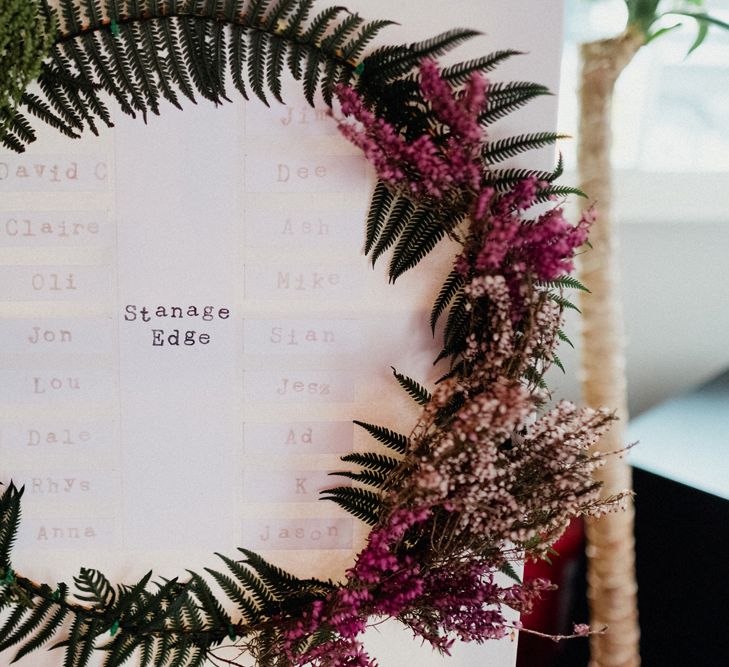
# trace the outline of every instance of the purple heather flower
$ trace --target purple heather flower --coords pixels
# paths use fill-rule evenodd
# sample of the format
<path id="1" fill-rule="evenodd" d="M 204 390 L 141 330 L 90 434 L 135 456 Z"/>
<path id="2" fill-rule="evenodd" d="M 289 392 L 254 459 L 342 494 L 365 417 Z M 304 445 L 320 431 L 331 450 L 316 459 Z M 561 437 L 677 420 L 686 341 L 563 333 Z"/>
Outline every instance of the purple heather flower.
<path id="1" fill-rule="evenodd" d="M 451 192 L 465 188 L 474 190 L 479 187 L 481 176 L 478 153 L 483 134 L 477 119 L 484 103 L 487 83 L 479 74 L 473 74 L 462 95 L 457 96 L 448 83 L 441 78 L 434 61 L 424 61 L 420 68 L 420 84 L 424 99 L 429 102 L 437 119 L 449 128 L 451 135 L 443 146 L 438 146 L 429 135 L 424 135 L 408 144 L 391 124 L 377 117 L 365 107 L 361 98 L 351 87 L 339 86 L 336 91 L 343 115 L 351 119 L 352 123 L 343 121 L 339 122 L 339 129 L 345 137 L 360 148 L 375 168 L 380 179 L 394 187 L 399 187 L 415 195 L 441 199 Z"/>

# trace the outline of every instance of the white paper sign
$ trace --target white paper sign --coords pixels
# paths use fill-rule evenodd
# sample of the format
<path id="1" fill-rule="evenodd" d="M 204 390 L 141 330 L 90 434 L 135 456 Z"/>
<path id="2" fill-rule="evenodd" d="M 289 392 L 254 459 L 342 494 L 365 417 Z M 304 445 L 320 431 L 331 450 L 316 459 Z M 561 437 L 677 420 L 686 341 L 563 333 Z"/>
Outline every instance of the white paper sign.
<path id="1" fill-rule="evenodd" d="M 183 113 L 169 109 L 146 125 L 116 114 L 116 129 L 75 142 L 47 133 L 23 156 L 0 153 L 0 448 L 4 479 L 25 484 L 24 520 L 15 558 L 26 574 L 45 581 L 69 580 L 79 565 L 96 567 L 127 581 L 151 568 L 165 577 L 218 565 L 212 551 L 234 554 L 237 546 L 250 547 L 300 575 L 340 578 L 366 537 L 365 527 L 331 503 L 317 501 L 318 490 L 343 483 L 330 475 L 342 454 L 371 447 L 366 434 L 352 426 L 352 419 L 371 420 L 407 434 L 418 413 L 392 380 L 390 366 L 428 383 L 442 372 L 430 364 L 438 350 L 428 331 L 428 310 L 453 257 L 453 248 L 444 248 L 422 267 L 389 286 L 384 263 L 373 271 L 361 253 L 364 219 L 374 175 L 362 156 L 342 138 L 324 108 L 310 109 L 296 84 L 286 90 L 287 105 L 269 109 L 257 102 L 190 106 Z M 561 3 L 506 0 L 414 3 L 397 7 L 381 0 L 349 3 L 371 18 L 389 17 L 401 23 L 382 37 L 394 43 L 424 38 L 453 26 L 479 27 L 492 36 L 473 41 L 451 58 L 466 59 L 508 46 L 532 53 L 505 68 L 501 77 L 536 80 L 556 88 L 561 35 Z M 441 660 L 411 643 L 406 633 L 390 629 L 391 644 L 376 636 L 371 642 L 383 667 L 401 664 L 397 651 L 431 665 Z M 508 118 L 501 134 L 554 129 L 555 100 L 538 100 L 531 111 Z M 514 642 L 468 649 L 452 665 L 513 663 Z M 37 655 L 35 665 L 55 665 L 59 654 Z M 553 155 L 547 152 L 531 166 L 549 168 Z"/>

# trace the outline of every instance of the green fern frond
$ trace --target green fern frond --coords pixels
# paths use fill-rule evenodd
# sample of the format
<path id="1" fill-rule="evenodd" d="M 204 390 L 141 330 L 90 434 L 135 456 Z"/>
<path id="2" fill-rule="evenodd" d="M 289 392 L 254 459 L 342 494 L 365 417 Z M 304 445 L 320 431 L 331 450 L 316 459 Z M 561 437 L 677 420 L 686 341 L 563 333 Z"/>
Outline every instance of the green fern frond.
<path id="1" fill-rule="evenodd" d="M 378 180 L 375 186 L 371 199 L 367 216 L 366 227 L 365 246 L 364 251 L 365 255 L 369 254 L 375 241 L 379 235 L 388 217 L 390 206 L 393 200 L 394 196 L 392 192 L 383 181 Z"/>
<path id="2" fill-rule="evenodd" d="M 21 99 L 22 104 L 29 114 L 37 118 L 59 132 L 71 138 L 78 138 L 79 135 L 75 133 L 72 127 L 61 118 L 58 114 L 54 113 L 50 106 L 37 95 L 26 92 Z M 33 142 L 29 139 L 27 143 Z"/>
<path id="3" fill-rule="evenodd" d="M 392 368 L 393 374 L 400 385 L 416 403 L 423 406 L 427 405 L 432 399 L 431 393 L 419 383 L 411 378 L 400 373 L 393 367 Z"/>
<path id="4" fill-rule="evenodd" d="M 77 599 L 88 602 L 92 602 L 94 606 L 101 607 L 109 607 L 113 605 L 116 598 L 116 594 L 110 582 L 101 572 L 92 569 L 82 568 L 78 576 L 73 577 L 76 587 L 81 593 L 74 595 Z"/>
<path id="5" fill-rule="evenodd" d="M 344 477 L 356 482 L 371 486 L 379 490 L 385 490 L 387 486 L 388 477 L 385 473 L 369 470 L 363 470 L 358 472 L 344 471 L 329 473 L 331 475 Z"/>
<path id="6" fill-rule="evenodd" d="M 86 667 L 94 649 L 94 642 L 99 633 L 101 623 L 98 618 L 87 618 L 82 615 L 76 615 L 72 623 L 68 639 L 53 646 L 52 648 L 62 647 L 66 647 L 64 662 L 64 667 Z M 107 656 L 107 664 L 109 659 Z"/>
<path id="7" fill-rule="evenodd" d="M 558 304 L 561 308 L 566 309 L 570 309 L 574 310 L 579 313 L 581 313 L 580 309 L 573 303 L 568 299 L 552 292 L 551 291 L 548 295 L 551 300 Z"/>
<path id="8" fill-rule="evenodd" d="M 242 612 L 251 614 L 256 618 L 265 615 L 275 608 L 277 601 L 259 577 L 249 568 L 244 564 L 233 560 L 221 554 L 216 554 L 225 563 L 229 570 L 233 575 L 243 591 L 248 595 L 255 606 L 253 611 L 245 604 L 241 609 Z"/>
<path id="9" fill-rule="evenodd" d="M 209 568 L 205 568 L 220 587 L 229 600 L 235 604 L 245 620 L 246 623 L 252 623 L 259 619 L 260 615 L 257 608 L 253 603 L 244 589 L 239 586 L 231 577 L 227 575 Z"/>
<path id="10" fill-rule="evenodd" d="M 399 235 L 393 251 L 388 271 L 389 282 L 394 282 L 404 271 L 406 266 L 413 266 L 428 253 L 421 253 L 419 240 L 423 236 L 432 237 L 438 235 L 430 248 L 431 249 L 444 234 L 445 230 L 436 222 L 436 209 L 428 208 L 419 208 L 410 218 Z"/>
<path id="11" fill-rule="evenodd" d="M 559 185 L 549 185 L 548 187 L 540 189 L 537 194 L 537 201 L 540 202 L 551 200 L 558 198 L 563 198 L 571 196 L 577 196 L 583 198 L 587 198 L 587 195 L 583 191 L 576 187 Z"/>
<path id="12" fill-rule="evenodd" d="M 459 63 L 444 68 L 441 72 L 441 77 L 452 85 L 455 86 L 463 84 L 467 82 L 472 74 L 477 72 L 482 73 L 487 73 L 493 71 L 498 65 L 514 56 L 520 55 L 524 55 L 523 52 L 508 49 L 497 51 L 482 57 Z"/>
<path id="13" fill-rule="evenodd" d="M 17 662 L 25 656 L 48 643 L 61 630 L 66 619 L 70 612 L 62 606 L 58 606 L 54 614 L 47 618 L 42 628 L 37 632 L 18 650 L 11 662 Z M 61 599 L 65 596 L 66 588 L 64 584 L 58 585 L 61 590 Z M 16 645 L 20 640 L 8 643 L 8 647 Z"/>
<path id="14" fill-rule="evenodd" d="M 384 427 L 355 420 L 353 423 L 364 429 L 377 440 L 394 451 L 402 455 L 406 454 L 408 446 L 408 440 L 407 436 L 395 432 Z"/>
<path id="15" fill-rule="evenodd" d="M 575 277 L 571 275 L 563 275 L 552 281 L 546 281 L 539 284 L 551 289 L 574 289 L 589 293 L 591 292 L 584 284 Z"/>
<path id="16" fill-rule="evenodd" d="M 543 374 L 538 371 L 538 369 L 533 366 L 529 366 L 524 370 L 523 376 L 528 382 L 541 389 L 546 390 L 547 388 L 546 382 L 544 381 Z"/>
<path id="17" fill-rule="evenodd" d="M 50 610 L 55 606 L 53 600 L 48 599 L 35 602 L 35 608 L 25 610 L 25 618 L 11 634 L 3 628 L 2 637 L 0 641 L 0 652 L 19 643 L 36 630 Z M 23 609 L 19 605 L 16 609 Z"/>
<path id="18" fill-rule="evenodd" d="M 238 92 L 245 100 L 249 100 L 247 87 L 244 75 L 247 66 L 246 61 L 246 30 L 241 26 L 232 24 L 230 38 L 228 42 L 228 57 L 233 83 Z M 180 82 L 176 82 L 179 87 Z"/>
<path id="19" fill-rule="evenodd" d="M 266 67 L 266 79 L 267 85 L 275 98 L 279 103 L 283 103 L 282 92 L 282 77 L 285 65 L 286 43 L 280 38 L 272 36 L 269 40 L 269 50 L 268 59 Z"/>
<path id="20" fill-rule="evenodd" d="M 558 329 L 557 331 L 557 335 L 559 339 L 563 342 L 564 342 L 574 349 L 574 347 L 575 347 L 573 343 L 562 329 Z"/>
<path id="21" fill-rule="evenodd" d="M 190 589 L 200 604 L 201 611 L 206 615 L 210 623 L 215 627 L 227 627 L 232 621 L 221 605 L 204 579 L 194 572 L 189 572 L 191 578 Z"/>
<path id="22" fill-rule="evenodd" d="M 509 561 L 505 561 L 498 570 L 503 573 L 513 580 L 519 584 L 522 583 L 521 579 L 516 572 L 513 566 Z"/>
<path id="23" fill-rule="evenodd" d="M 245 555 L 246 559 L 245 563 L 253 569 L 259 577 L 273 594 L 280 597 L 284 597 L 300 587 L 302 580 L 269 562 L 254 552 L 244 548 L 237 549 Z"/>
<path id="24" fill-rule="evenodd" d="M 446 234 L 460 223 L 462 217 L 448 211 L 430 210 L 423 210 L 412 216 L 402 233 L 393 253 L 388 273 L 390 282 L 394 282 L 404 273 L 413 268 L 429 254 Z"/>
<path id="25" fill-rule="evenodd" d="M 0 638 L 4 643 L 8 637 L 11 637 L 16 628 L 23 620 L 23 619 L 30 611 L 29 606 L 19 605 L 15 605 L 0 629 Z"/>
<path id="26" fill-rule="evenodd" d="M 554 169 L 545 180 L 553 182 L 563 175 L 564 171 L 564 160 L 563 155 L 560 150 L 558 156 L 558 160 L 557 164 Z"/>
<path id="27" fill-rule="evenodd" d="M 468 299 L 465 293 L 461 291 L 454 298 L 447 318 L 443 336 L 444 340 L 444 345 L 443 350 L 436 361 L 449 356 L 453 356 L 458 354 L 464 350 L 466 346 L 466 339 L 470 332 L 470 319 L 468 309 Z"/>
<path id="28" fill-rule="evenodd" d="M 255 31 L 248 36 L 248 52 L 247 56 L 248 76 L 251 88 L 254 93 L 267 107 L 269 104 L 265 92 L 265 86 L 267 78 L 266 66 L 269 41 L 266 37 L 266 34 L 260 31 Z"/>
<path id="29" fill-rule="evenodd" d="M 336 487 L 322 492 L 322 499 L 331 501 L 335 503 L 352 515 L 370 525 L 374 525 L 378 522 L 382 507 L 382 500 L 379 495 L 367 490 L 355 487 Z"/>
<path id="30" fill-rule="evenodd" d="M 358 60 L 367 46 L 383 28 L 394 24 L 394 22 L 387 20 L 375 20 L 367 23 L 359 30 L 357 35 L 352 38 L 349 43 L 343 47 L 343 57 L 348 61 L 352 62 Z"/>
<path id="31" fill-rule="evenodd" d="M 27 113 L 72 136 L 86 128 L 96 133 L 98 120 L 111 126 L 111 118 L 103 98 L 109 95 L 127 115 L 159 113 L 161 98 L 179 107 L 181 94 L 194 102 L 197 95 L 218 104 L 228 99 L 225 88 L 228 69 L 236 90 L 247 100 L 249 89 L 266 104 L 270 95 L 281 102 L 284 69 L 288 69 L 296 79 L 303 79 L 305 97 L 312 103 L 318 90 L 329 103 L 337 84 L 351 80 L 358 57 L 389 21 L 366 21 L 340 7 L 327 8 L 311 18 L 313 0 L 256 0 L 246 5 L 237 1 L 190 2 L 186 0 L 147 1 L 137 0 L 107 0 L 103 5 L 96 0 L 59 0 L 57 11 L 46 6 L 60 27 L 48 59 L 43 63 L 38 77 L 42 95 L 23 95 L 14 111 L 22 117 L 0 133 L 0 140 L 14 150 L 20 150 L 35 138 L 27 133 Z"/>
<path id="32" fill-rule="evenodd" d="M 458 46 L 469 40 L 482 34 L 481 32 L 475 30 L 464 28 L 456 28 L 444 32 L 431 38 L 410 44 L 408 50 L 415 58 L 418 63 L 425 58 L 435 59 L 449 52 Z"/>
<path id="33" fill-rule="evenodd" d="M 523 106 L 536 97 L 551 94 L 548 88 L 540 84 L 528 82 L 493 83 L 489 88 L 486 106 L 479 116 L 479 121 L 482 125 L 487 126 Z"/>
<path id="34" fill-rule="evenodd" d="M 365 452 L 363 453 L 352 453 L 341 457 L 342 462 L 352 463 L 359 466 L 385 474 L 388 474 L 398 468 L 400 461 L 394 458 L 384 455 L 372 452 Z M 327 490 L 322 493 L 327 493 Z"/>
<path id="35" fill-rule="evenodd" d="M 192 596 L 187 593 L 187 589 L 184 594 L 180 594 L 180 612 L 183 616 L 185 621 L 190 628 L 195 631 L 201 631 L 204 627 L 204 622 L 199 608 L 194 602 Z"/>
<path id="36" fill-rule="evenodd" d="M 103 647 L 106 652 L 106 659 L 103 667 L 111 667 L 122 664 L 130 659 L 133 654 L 141 643 L 141 638 L 132 633 L 128 633 L 123 631 L 118 632 L 112 641 Z M 89 653 L 93 648 L 93 642 L 88 640 L 82 645 Z M 89 633 L 96 628 L 97 621 L 93 621 Z"/>
<path id="37" fill-rule="evenodd" d="M 431 312 L 430 321 L 431 331 L 435 332 L 436 324 L 447 307 L 458 293 L 462 290 L 465 281 L 461 273 L 454 268 L 448 276 L 443 284 L 435 301 Z"/>
<path id="38" fill-rule="evenodd" d="M 335 49 L 344 49 L 348 39 L 365 21 L 356 13 L 350 13 L 331 30 L 329 35 L 322 41 L 322 49 L 328 51 Z"/>
<path id="39" fill-rule="evenodd" d="M 379 257 L 398 239 L 403 230 L 417 210 L 412 201 L 405 197 L 399 196 L 388 212 L 386 221 L 370 254 L 371 262 L 374 265 Z"/>
<path id="40" fill-rule="evenodd" d="M 386 83 L 400 79 L 411 73 L 420 63 L 423 59 L 428 58 L 434 59 L 448 52 L 469 39 L 481 33 L 468 29 L 454 29 L 442 33 L 426 40 L 412 43 L 406 46 L 387 46 L 377 49 L 365 59 L 365 78 L 369 80 L 369 72 L 374 72 L 379 82 Z"/>
<path id="41" fill-rule="evenodd" d="M 13 110 L 8 110 L 0 108 L 0 128 L 4 128 L 3 132 L 0 136 L 0 138 L 11 137 L 22 144 L 30 143 L 35 140 L 36 136 L 35 132 L 27 119 L 21 114 Z"/>
<path id="42" fill-rule="evenodd" d="M 552 353 L 552 358 L 551 356 L 552 363 L 559 368 L 562 372 L 562 373 L 566 374 L 566 370 L 561 360 L 556 354 Z"/>
<path id="43" fill-rule="evenodd" d="M 157 584 L 157 591 L 151 592 L 145 589 L 141 590 L 124 615 L 124 623 L 141 626 L 148 631 L 161 629 L 168 617 L 174 617 L 182 607 L 188 592 L 187 586 L 179 583 L 176 578 Z"/>
<path id="44" fill-rule="evenodd" d="M 119 586 L 117 590 L 117 598 L 112 610 L 117 620 L 124 618 L 127 614 L 133 618 L 135 615 L 135 609 L 143 598 L 145 590 L 152 577 L 152 571 L 149 571 L 142 579 L 132 586 L 126 585 Z"/>
<path id="45" fill-rule="evenodd" d="M 11 552 L 16 538 L 21 516 L 21 500 L 24 492 L 24 488 L 17 489 L 13 482 L 11 481 L 0 497 L 0 567 L 2 567 L 3 575 L 8 571 L 11 566 Z"/>
<path id="46" fill-rule="evenodd" d="M 490 142 L 484 145 L 482 152 L 482 159 L 488 163 L 497 163 L 516 156 L 525 151 L 537 149 L 541 147 L 553 144 L 560 139 L 568 138 L 568 135 L 561 134 L 553 132 L 537 132 L 539 133 L 524 134 L 510 137 Z"/>
<path id="47" fill-rule="evenodd" d="M 534 170 L 519 168 L 508 168 L 506 169 L 496 169 L 485 174 L 485 184 L 494 188 L 497 192 L 502 193 L 507 191 L 512 188 L 515 184 L 528 178 L 534 177 L 538 181 L 549 181 L 552 172 Z"/>

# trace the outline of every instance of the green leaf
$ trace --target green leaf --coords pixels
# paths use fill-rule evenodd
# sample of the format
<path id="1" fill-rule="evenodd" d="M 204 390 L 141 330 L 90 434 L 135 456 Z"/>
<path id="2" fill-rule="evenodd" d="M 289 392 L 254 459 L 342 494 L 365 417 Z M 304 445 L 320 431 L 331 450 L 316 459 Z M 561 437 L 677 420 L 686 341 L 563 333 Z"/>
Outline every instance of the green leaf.
<path id="1" fill-rule="evenodd" d="M 253 623 L 259 620 L 261 616 L 256 606 L 250 598 L 245 588 L 241 587 L 229 576 L 209 568 L 204 568 L 213 578 L 223 591 L 229 600 L 235 604 L 247 623 Z"/>
<path id="2" fill-rule="evenodd" d="M 648 27 L 656 20 L 657 12 L 657 8 L 661 0 L 625 0 L 629 12 L 628 21 L 628 25 L 636 25 L 646 33 Z"/>
<path id="3" fill-rule="evenodd" d="M 673 10 L 662 13 L 659 18 L 666 16 L 682 16 L 694 19 L 698 22 L 721 28 L 725 30 L 729 30 L 729 23 L 702 12 L 696 12 L 677 10 Z"/>
<path id="4" fill-rule="evenodd" d="M 16 628 L 30 611 L 28 608 L 22 605 L 16 604 L 12 609 L 11 613 L 7 615 L 0 631 L 0 640 L 4 642 L 11 636 Z"/>
<path id="5" fill-rule="evenodd" d="M 645 44 L 648 44 L 657 39 L 683 26 L 681 22 L 665 27 L 659 29 L 654 32 L 647 35 L 646 39 Z"/>
<path id="6" fill-rule="evenodd" d="M 686 57 L 690 56 L 690 54 L 702 45 L 708 35 L 709 31 L 709 23 L 706 21 L 697 18 L 698 30 L 697 35 L 693 43 L 687 52 Z"/>
<path id="7" fill-rule="evenodd" d="M 358 30 L 357 34 L 355 34 L 347 45 L 343 47 L 343 58 L 349 61 L 356 61 L 362 54 L 366 47 L 383 28 L 395 23 L 388 20 L 376 20 L 367 23 Z"/>

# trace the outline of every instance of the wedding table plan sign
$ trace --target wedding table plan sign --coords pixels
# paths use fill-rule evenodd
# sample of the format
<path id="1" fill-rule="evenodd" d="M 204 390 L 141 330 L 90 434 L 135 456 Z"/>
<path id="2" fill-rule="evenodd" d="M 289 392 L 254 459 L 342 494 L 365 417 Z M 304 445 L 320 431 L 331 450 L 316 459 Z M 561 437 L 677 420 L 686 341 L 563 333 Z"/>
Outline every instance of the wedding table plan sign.
<path id="1" fill-rule="evenodd" d="M 23 488 L 23 517 L 4 585 L 11 589 L 16 575 L 49 583 L 49 605 L 56 583 L 77 578 L 79 565 L 106 573 L 112 581 L 138 582 L 152 566 L 156 575 L 177 576 L 222 567 L 216 552 L 234 558 L 241 546 L 301 580 L 339 581 L 367 546 L 373 523 L 346 511 L 347 490 L 384 478 L 375 464 L 368 476 L 333 477 L 347 457 L 374 451 L 373 437 L 392 446 L 395 433 L 410 433 L 439 378 L 450 371 L 447 359 L 433 365 L 442 347 L 443 321 L 431 332 L 431 312 L 459 251 L 455 240 L 446 240 L 411 270 L 388 276 L 388 255 L 397 240 L 366 239 L 381 259 L 375 265 L 363 254 L 369 206 L 380 172 L 342 132 L 338 120 L 358 103 L 341 96 L 332 113 L 318 90 L 312 107 L 300 82 L 285 74 L 280 93 L 284 103 L 235 98 L 223 104 L 182 102 L 182 112 L 161 101 L 161 115 L 148 114 L 145 123 L 113 109 L 114 128 L 72 139 L 43 126 L 26 152 L 0 151 L 0 441 L 4 483 Z M 372 43 L 408 43 L 461 27 L 486 32 L 447 52 L 438 67 L 508 50 L 530 53 L 497 57 L 488 81 L 533 81 L 557 91 L 561 36 L 561 3 L 498 2 L 422 2 L 397 8 L 380 1 L 349 2 L 348 10 L 395 21 Z M 514 664 L 515 634 L 483 644 L 456 644 L 446 659 L 396 624 L 388 623 L 365 632 L 364 644 L 383 667 L 416 657 L 423 664 Z M 535 96 L 531 103 L 488 127 L 492 141 L 527 132 L 554 133 L 557 97 Z M 503 147 L 499 168 L 553 172 L 557 160 L 551 140 L 527 157 Z M 229 622 L 230 650 L 208 656 L 209 664 L 248 664 L 235 648 L 239 626 Z M 113 642 L 130 612 L 122 610 L 96 645 Z M 33 665 L 61 665 L 61 649 L 33 653 Z M 111 38 L 127 29 L 123 18 L 109 24 Z M 334 488 L 335 502 L 322 501 L 320 492 Z M 88 577 L 86 591 L 104 586 Z"/>

